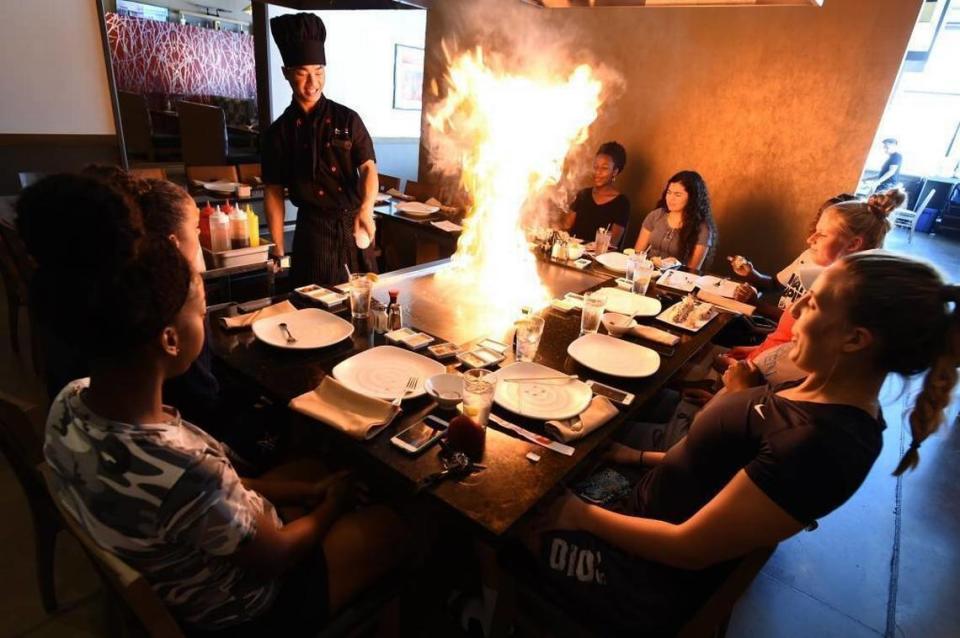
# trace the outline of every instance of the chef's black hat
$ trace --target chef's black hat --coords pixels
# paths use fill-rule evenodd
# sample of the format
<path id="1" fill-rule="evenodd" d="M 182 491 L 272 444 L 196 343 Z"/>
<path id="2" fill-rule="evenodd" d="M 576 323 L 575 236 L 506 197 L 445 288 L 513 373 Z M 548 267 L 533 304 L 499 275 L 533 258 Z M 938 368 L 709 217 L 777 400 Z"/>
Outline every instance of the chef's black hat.
<path id="1" fill-rule="evenodd" d="M 326 65 L 324 45 L 326 34 L 325 26 L 319 17 L 310 13 L 285 14 L 270 19 L 271 30 L 274 39 L 280 51 L 285 67 L 294 67 L 308 65 Z"/>

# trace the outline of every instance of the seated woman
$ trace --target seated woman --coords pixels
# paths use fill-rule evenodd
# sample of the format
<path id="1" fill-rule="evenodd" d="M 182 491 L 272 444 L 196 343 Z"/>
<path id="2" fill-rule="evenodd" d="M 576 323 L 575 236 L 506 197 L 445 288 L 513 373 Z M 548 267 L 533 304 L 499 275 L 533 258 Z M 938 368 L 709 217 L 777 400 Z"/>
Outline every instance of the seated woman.
<path id="1" fill-rule="evenodd" d="M 847 256 L 825 271 L 794 307 L 796 341 L 790 356 L 808 375 L 805 381 L 775 388 L 761 387 L 718 397 L 697 416 L 687 435 L 665 453 L 645 452 L 617 445 L 610 454 L 612 461 L 649 467 L 619 512 L 588 504 L 570 493 L 560 498 L 540 522 L 541 532 L 528 538 L 536 550 L 546 579 L 574 602 L 570 605 L 614 626 L 607 635 L 629 628 L 633 635 L 673 635 L 729 571 L 732 561 L 756 549 L 775 546 L 842 505 L 858 489 L 880 453 L 885 425 L 877 397 L 889 372 L 912 376 L 929 370 L 910 418 L 913 442 L 894 473 L 898 475 L 917 464 L 920 443 L 938 428 L 956 382 L 960 353 L 960 287 L 945 284 L 931 265 L 881 251 L 869 251 Z"/>
<path id="2" fill-rule="evenodd" d="M 594 162 L 593 186 L 582 190 L 578 193 L 567 214 L 562 225 L 570 234 L 586 241 L 594 241 L 597 229 L 610 227 L 611 232 L 611 247 L 617 247 L 629 220 L 630 206 L 628 198 L 614 187 L 614 182 L 625 166 L 626 152 L 623 146 L 616 142 L 606 142 L 598 149 Z"/>
<path id="3" fill-rule="evenodd" d="M 804 253 L 810 260 L 803 268 L 797 268 L 783 295 L 786 307 L 805 292 L 804 279 L 814 277 L 816 272 L 848 254 L 882 247 L 885 236 L 890 228 L 888 215 L 905 201 L 905 193 L 899 189 L 892 189 L 880 195 L 871 196 L 867 201 L 853 200 L 836 203 L 825 208 L 818 218 L 813 232 L 807 240 L 810 249 Z M 759 346 L 742 346 L 733 348 L 717 359 L 717 367 L 723 371 L 735 361 L 745 359 L 756 366 L 745 365 L 737 372 L 738 376 L 753 376 L 753 385 L 762 382 L 760 375 L 772 382 L 776 382 L 775 374 L 780 376 L 780 381 L 798 377 L 789 375 L 785 378 L 775 368 L 782 363 L 789 368 L 789 361 L 772 350 L 790 342 L 794 318 L 790 312 L 783 312 L 776 327 Z"/>
<path id="4" fill-rule="evenodd" d="M 692 171 L 681 171 L 670 178 L 656 207 L 644 220 L 635 248 L 637 252 L 647 251 L 656 264 L 661 259 L 674 258 L 691 271 L 699 271 L 702 267 L 710 249 L 717 242 L 717 233 L 711 210 L 710 200 L 706 185 L 699 173 Z"/>
<path id="5" fill-rule="evenodd" d="M 141 572 L 180 623 L 188 630 L 224 631 L 224 635 L 261 635 L 317 629 L 327 616 L 390 570 L 401 559 L 397 541 L 407 535 L 397 515 L 383 506 L 348 512 L 347 486 L 341 474 L 308 481 L 240 480 L 221 444 L 182 418 L 175 408 L 162 404 L 163 381 L 183 373 L 200 351 L 204 338 L 205 299 L 201 280 L 172 242 L 145 234 L 136 203 L 102 183 L 78 176 L 53 176 L 25 191 L 18 222 L 28 236 L 46 239 L 32 291 L 39 319 L 66 343 L 75 344 L 86 355 L 91 377 L 70 382 L 53 401 L 47 423 L 44 454 L 55 475 L 55 495 L 97 543 Z M 37 228 L 47 217 L 30 206 L 37 201 L 55 202 L 58 192 L 74 196 L 59 203 L 72 211 L 56 228 Z M 285 504 L 307 507 L 306 514 L 284 524 L 273 506 Z"/>
<path id="6" fill-rule="evenodd" d="M 735 298 L 740 301 L 757 305 L 759 300 L 759 293 L 763 292 L 765 297 L 777 296 L 777 304 L 767 303 L 758 304 L 758 309 L 765 315 L 778 320 L 784 310 L 804 293 L 799 274 L 801 269 L 815 264 L 813 251 L 808 247 L 792 262 L 777 273 L 775 277 L 764 274 L 755 268 L 752 262 L 741 256 L 728 257 L 733 273 L 745 280 L 737 289 Z M 836 204 L 857 199 L 855 195 L 848 193 L 842 193 L 827 200 L 820 206 L 810 228 L 811 234 L 816 233 L 817 225 L 825 210 Z"/>

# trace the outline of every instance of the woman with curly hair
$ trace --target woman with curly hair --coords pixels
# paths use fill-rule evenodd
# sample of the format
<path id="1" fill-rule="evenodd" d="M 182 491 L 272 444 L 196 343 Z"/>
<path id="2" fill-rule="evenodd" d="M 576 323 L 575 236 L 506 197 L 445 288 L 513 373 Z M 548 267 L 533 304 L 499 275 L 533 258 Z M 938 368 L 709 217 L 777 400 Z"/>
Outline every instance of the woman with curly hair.
<path id="1" fill-rule="evenodd" d="M 655 209 L 644 220 L 635 248 L 638 252 L 647 250 L 650 257 L 661 259 L 672 257 L 692 271 L 698 271 L 703 267 L 707 256 L 717 239 L 717 233 L 711 210 L 710 200 L 706 185 L 701 175 L 694 171 L 681 171 L 670 178 Z"/>

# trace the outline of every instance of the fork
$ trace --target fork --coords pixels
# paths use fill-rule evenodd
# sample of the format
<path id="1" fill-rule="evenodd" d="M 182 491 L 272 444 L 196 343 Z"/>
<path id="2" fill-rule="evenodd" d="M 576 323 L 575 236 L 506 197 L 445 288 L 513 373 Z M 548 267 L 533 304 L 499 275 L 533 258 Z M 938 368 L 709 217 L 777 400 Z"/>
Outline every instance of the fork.
<path id="1" fill-rule="evenodd" d="M 404 390 L 401 395 L 398 396 L 390 403 L 394 406 L 399 407 L 403 399 L 409 394 L 415 391 L 419 380 L 417 377 L 409 377 Z"/>
<path id="2" fill-rule="evenodd" d="M 298 340 L 293 336 L 285 322 L 282 322 L 277 325 L 283 333 L 284 331 L 287 343 L 293 343 Z"/>

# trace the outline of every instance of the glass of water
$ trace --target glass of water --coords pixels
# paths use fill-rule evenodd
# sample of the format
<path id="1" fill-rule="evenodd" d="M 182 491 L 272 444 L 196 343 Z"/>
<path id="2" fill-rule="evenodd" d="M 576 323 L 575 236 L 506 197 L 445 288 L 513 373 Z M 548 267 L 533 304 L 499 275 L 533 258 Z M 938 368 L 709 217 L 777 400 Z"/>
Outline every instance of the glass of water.
<path id="1" fill-rule="evenodd" d="M 600 255 L 607 252 L 610 244 L 611 235 L 605 228 L 602 227 L 597 229 L 595 237 L 595 254 Z"/>
<path id="2" fill-rule="evenodd" d="M 633 294 L 646 295 L 654 272 L 653 267 L 651 262 L 639 255 L 633 255 L 628 262 L 627 271 L 627 279 L 632 282 L 632 289 Z"/>
<path id="3" fill-rule="evenodd" d="M 489 378 L 491 372 L 486 369 L 479 368 L 469 370 L 463 374 L 463 413 L 482 427 L 486 428 L 492 406 L 495 389 L 495 381 Z"/>
<path id="4" fill-rule="evenodd" d="M 606 297 L 601 291 L 594 291 L 584 296 L 580 334 L 597 333 L 605 307 Z"/>
<path id="5" fill-rule="evenodd" d="M 351 314 L 354 319 L 364 319 L 368 317 L 370 313 L 372 282 L 366 273 L 351 273 L 349 282 L 350 286 L 349 291 Z"/>
<path id="6" fill-rule="evenodd" d="M 533 361 L 539 346 L 544 329 L 545 321 L 542 317 L 536 316 L 527 316 L 516 323 L 516 352 L 518 361 L 529 362 Z"/>

